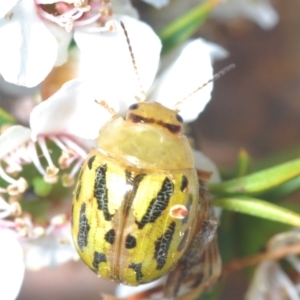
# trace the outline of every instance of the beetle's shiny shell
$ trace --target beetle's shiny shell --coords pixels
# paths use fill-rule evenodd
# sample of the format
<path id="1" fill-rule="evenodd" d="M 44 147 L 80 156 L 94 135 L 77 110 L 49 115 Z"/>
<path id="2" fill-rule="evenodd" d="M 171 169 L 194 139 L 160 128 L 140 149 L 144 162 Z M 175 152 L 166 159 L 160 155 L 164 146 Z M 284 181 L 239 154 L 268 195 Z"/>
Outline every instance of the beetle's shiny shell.
<path id="1" fill-rule="evenodd" d="M 72 213 L 72 231 L 74 243 L 81 258 L 91 269 L 104 278 L 130 285 L 137 285 L 155 280 L 169 271 L 182 256 L 190 243 L 195 232 L 199 207 L 198 194 L 199 186 L 196 172 L 193 166 L 192 152 L 185 137 L 172 135 L 158 127 L 141 124 L 135 124 L 119 118 L 114 120 L 101 130 L 98 143 L 100 149 L 92 149 L 82 168 L 74 194 Z M 186 209 L 187 215 L 179 218 L 171 214 L 175 204 Z"/>

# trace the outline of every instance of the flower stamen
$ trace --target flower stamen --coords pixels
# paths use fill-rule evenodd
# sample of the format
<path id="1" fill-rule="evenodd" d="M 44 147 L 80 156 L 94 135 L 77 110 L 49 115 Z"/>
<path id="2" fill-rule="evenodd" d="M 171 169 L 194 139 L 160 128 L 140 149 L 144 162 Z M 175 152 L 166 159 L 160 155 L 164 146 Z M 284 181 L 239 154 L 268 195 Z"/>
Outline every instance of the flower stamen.
<path id="1" fill-rule="evenodd" d="M 41 163 L 38 156 L 36 148 L 34 143 L 29 143 L 27 148 L 29 156 L 30 156 L 32 162 L 41 175 L 45 175 L 46 173 L 46 172 Z"/>
<path id="2" fill-rule="evenodd" d="M 61 140 L 65 143 L 68 148 L 72 150 L 76 153 L 82 158 L 85 159 L 87 156 L 87 152 L 85 150 L 75 143 L 68 138 L 66 137 L 61 137 Z"/>
<path id="3" fill-rule="evenodd" d="M 45 181 L 50 183 L 54 183 L 57 181 L 57 177 L 56 175 L 58 174 L 59 170 L 53 163 L 48 149 L 44 138 L 43 137 L 39 137 L 41 138 L 38 138 L 38 143 L 45 158 L 48 164 L 48 166 L 46 169 L 46 173 L 44 177 Z"/>

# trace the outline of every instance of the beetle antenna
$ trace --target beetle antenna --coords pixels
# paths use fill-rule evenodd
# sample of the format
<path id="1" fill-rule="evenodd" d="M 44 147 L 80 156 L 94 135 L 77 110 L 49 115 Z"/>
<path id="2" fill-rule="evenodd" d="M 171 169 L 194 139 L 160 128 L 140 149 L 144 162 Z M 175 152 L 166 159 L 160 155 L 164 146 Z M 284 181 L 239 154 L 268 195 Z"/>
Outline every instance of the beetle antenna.
<path id="1" fill-rule="evenodd" d="M 228 72 L 234 68 L 235 68 L 235 64 L 230 64 L 230 65 L 226 67 L 217 73 L 210 79 L 205 83 L 193 91 L 180 101 L 175 104 L 175 111 L 178 112 L 181 110 L 177 107 L 179 106 L 187 99 L 209 84 L 209 83 L 213 82 L 221 77 Z"/>
<path id="2" fill-rule="evenodd" d="M 114 109 L 107 104 L 108 103 L 104 101 L 106 100 L 102 100 L 100 101 L 96 99 L 95 98 L 95 102 L 105 108 L 112 116 L 112 117 L 116 117 L 117 115 L 117 114 Z"/>
<path id="3" fill-rule="evenodd" d="M 131 44 L 128 33 L 123 22 L 121 20 L 120 22 L 121 26 L 124 32 L 125 38 L 126 36 L 126 41 L 128 46 L 131 58 L 134 69 L 134 71 L 138 81 L 141 95 L 141 97 L 136 96 L 137 103 L 138 102 L 142 102 L 145 100 L 146 96 L 146 94 L 144 90 L 142 85 L 141 80 L 136 63 L 135 57 L 133 53 Z"/>

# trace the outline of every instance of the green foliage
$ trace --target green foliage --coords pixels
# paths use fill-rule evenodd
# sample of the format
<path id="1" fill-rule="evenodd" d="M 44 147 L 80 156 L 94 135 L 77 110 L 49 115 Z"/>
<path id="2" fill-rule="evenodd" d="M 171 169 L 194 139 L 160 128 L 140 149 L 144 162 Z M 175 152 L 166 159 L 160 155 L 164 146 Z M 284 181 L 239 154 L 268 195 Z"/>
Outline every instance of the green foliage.
<path id="1" fill-rule="evenodd" d="M 286 163 L 260 171 L 254 173 L 249 175 L 234 179 L 223 182 L 219 184 L 212 184 L 209 186 L 210 190 L 213 194 L 220 195 L 258 195 L 262 193 L 278 187 L 295 178 L 300 176 L 300 159 L 296 159 Z"/>
<path id="2" fill-rule="evenodd" d="M 207 18 L 212 9 L 220 2 L 216 0 L 209 0 L 200 4 L 182 16 L 172 22 L 160 31 L 158 34 L 161 39 L 163 44 L 163 48 L 162 53 L 163 54 L 169 51 L 181 43 L 192 37 L 192 36 L 199 28 L 204 22 Z"/>
<path id="3" fill-rule="evenodd" d="M 2 108 L 0 106 L 0 127 L 2 127 L 4 125 L 12 125 L 16 124 L 16 121 L 14 117 L 7 112 Z"/>
<path id="4" fill-rule="evenodd" d="M 263 200 L 247 197 L 234 197 L 230 198 L 226 198 L 214 199 L 213 202 L 214 205 L 225 209 L 243 213 L 255 216 L 262 218 L 287 224 L 300 227 L 300 215 L 294 212 L 282 207 Z"/>

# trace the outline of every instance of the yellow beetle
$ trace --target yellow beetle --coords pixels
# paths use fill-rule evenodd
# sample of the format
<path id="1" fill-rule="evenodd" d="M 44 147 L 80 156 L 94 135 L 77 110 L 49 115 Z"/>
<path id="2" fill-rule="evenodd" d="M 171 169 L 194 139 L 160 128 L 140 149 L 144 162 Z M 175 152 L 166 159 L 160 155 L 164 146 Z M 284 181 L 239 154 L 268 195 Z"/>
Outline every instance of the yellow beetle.
<path id="1" fill-rule="evenodd" d="M 138 102 L 129 107 L 126 120 L 116 116 L 100 130 L 97 149 L 92 149 L 81 169 L 74 194 L 72 210 L 72 232 L 74 243 L 81 258 L 94 272 L 103 278 L 134 286 L 150 282 L 168 273 L 168 278 L 164 290 L 164 299 L 175 299 L 182 284 L 187 287 L 186 293 L 178 299 L 194 299 L 219 277 L 221 265 L 215 234 L 217 223 L 214 218 L 202 176 L 198 175 L 194 167 L 193 153 L 187 139 L 182 133 L 182 119 L 176 110 L 171 110 L 156 102 Z"/>

